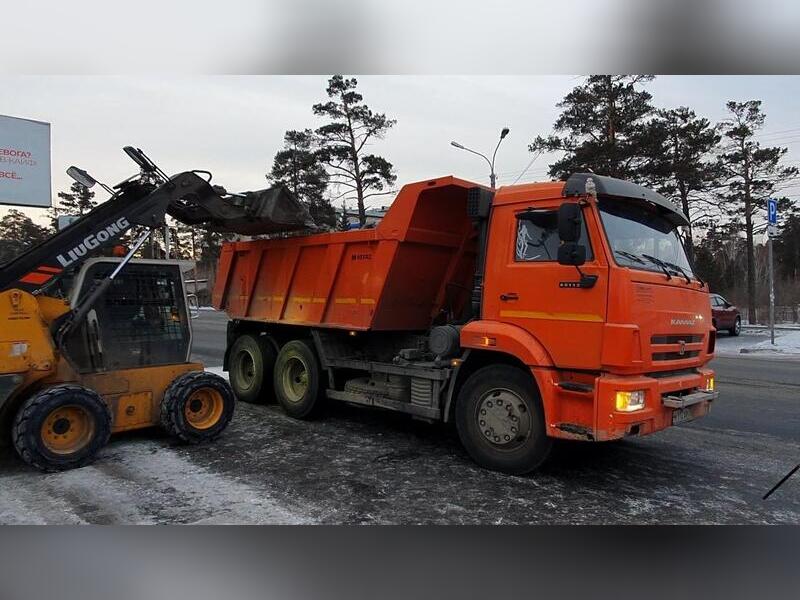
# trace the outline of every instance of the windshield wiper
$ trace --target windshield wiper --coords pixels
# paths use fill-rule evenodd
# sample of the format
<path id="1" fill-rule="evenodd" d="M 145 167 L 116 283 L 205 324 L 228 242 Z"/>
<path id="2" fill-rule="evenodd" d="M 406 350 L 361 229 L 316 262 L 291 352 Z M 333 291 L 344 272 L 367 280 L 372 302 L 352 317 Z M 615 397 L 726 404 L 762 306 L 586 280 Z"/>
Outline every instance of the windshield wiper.
<path id="1" fill-rule="evenodd" d="M 678 265 L 678 264 L 667 261 L 662 261 L 667 265 L 674 268 L 678 271 L 685 277 L 687 285 L 691 284 L 691 279 L 683 268 Z"/>
<path id="2" fill-rule="evenodd" d="M 644 260 L 640 257 L 632 253 L 625 251 L 615 250 L 615 254 L 622 256 L 630 260 L 632 260 L 641 264 L 646 264 Z"/>
<path id="3" fill-rule="evenodd" d="M 672 279 L 672 275 L 669 270 L 667 264 L 657 258 L 646 254 L 642 254 L 641 256 L 649 260 L 654 264 L 660 267 L 664 273 L 667 277 L 667 281 Z"/>

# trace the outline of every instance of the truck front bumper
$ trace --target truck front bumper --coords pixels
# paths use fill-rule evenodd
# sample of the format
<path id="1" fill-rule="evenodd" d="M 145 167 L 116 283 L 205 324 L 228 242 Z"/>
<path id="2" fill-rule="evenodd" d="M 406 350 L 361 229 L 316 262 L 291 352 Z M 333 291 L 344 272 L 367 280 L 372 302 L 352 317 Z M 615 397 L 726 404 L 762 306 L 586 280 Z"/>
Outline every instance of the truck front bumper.
<path id="1" fill-rule="evenodd" d="M 594 379 L 594 383 L 582 392 L 571 386 L 564 386 L 563 380 L 554 382 L 555 401 L 546 405 L 546 412 L 550 413 L 548 420 L 548 434 L 555 437 L 596 441 L 614 440 L 633 435 L 645 435 L 705 416 L 718 395 L 714 388 L 714 370 L 699 367 L 694 371 L 671 376 L 623 375 L 602 374 Z M 644 405 L 636 410 L 619 410 L 617 406 L 617 392 L 644 392 Z"/>

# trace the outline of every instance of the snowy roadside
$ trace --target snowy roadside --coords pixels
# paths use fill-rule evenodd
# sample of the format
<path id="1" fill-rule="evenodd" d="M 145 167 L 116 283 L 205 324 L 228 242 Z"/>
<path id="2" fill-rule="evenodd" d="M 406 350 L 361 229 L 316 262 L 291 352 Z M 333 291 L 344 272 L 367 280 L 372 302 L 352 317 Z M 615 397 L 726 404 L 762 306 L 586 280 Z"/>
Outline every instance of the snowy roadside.
<path id="1" fill-rule="evenodd" d="M 204 371 L 218 375 L 227 381 L 230 379 L 227 372 L 223 370 L 223 367 L 219 366 L 217 367 L 206 367 Z"/>
<path id="2" fill-rule="evenodd" d="M 775 345 L 772 345 L 769 336 L 769 331 L 764 329 L 743 329 L 741 335 L 737 337 L 725 336 L 718 336 L 716 344 L 716 354 L 720 356 L 764 355 L 771 356 L 800 356 L 800 330 L 775 329 Z"/>

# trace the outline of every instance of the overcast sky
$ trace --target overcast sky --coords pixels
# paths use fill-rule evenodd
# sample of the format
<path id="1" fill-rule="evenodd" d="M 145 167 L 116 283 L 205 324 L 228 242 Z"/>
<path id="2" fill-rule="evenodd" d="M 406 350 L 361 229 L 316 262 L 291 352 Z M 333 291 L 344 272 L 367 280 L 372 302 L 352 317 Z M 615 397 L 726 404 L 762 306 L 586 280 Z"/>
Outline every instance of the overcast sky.
<path id="1" fill-rule="evenodd" d="M 71 184 L 64 171 L 71 164 L 83 167 L 105 183 L 116 183 L 134 172 L 135 166 L 120 149 L 126 144 L 141 147 L 168 173 L 202 168 L 213 172 L 215 181 L 233 192 L 266 187 L 265 174 L 282 142 L 284 130 L 318 126 L 321 122 L 311 114 L 311 104 L 325 99 L 326 76 L 197 76 L 152 78 L 135 76 L 5 76 L 0 79 L 0 113 L 52 123 L 53 197 Z M 513 183 L 532 158 L 526 146 L 534 136 L 548 134 L 558 113 L 556 105 L 581 78 L 573 76 L 359 76 L 359 87 L 370 107 L 397 119 L 397 125 L 370 149 L 394 163 L 399 184 L 448 174 L 488 182 L 488 168 L 481 159 L 448 145 L 453 140 L 490 154 L 503 125 L 512 129 L 497 155 L 498 185 Z M 796 108 L 800 90 L 800 76 L 661 76 L 647 86 L 657 107 L 687 105 L 714 122 L 724 117 L 726 100 L 761 99 L 768 118 L 761 143 L 786 145 L 791 151 L 788 160 L 800 163 L 800 114 Z M 520 181 L 545 180 L 549 156 L 540 157 Z M 42 216 L 43 210 L 30 209 L 29 214 Z M 800 199 L 800 188 L 788 190 Z M 97 198 L 105 199 L 99 188 Z"/>

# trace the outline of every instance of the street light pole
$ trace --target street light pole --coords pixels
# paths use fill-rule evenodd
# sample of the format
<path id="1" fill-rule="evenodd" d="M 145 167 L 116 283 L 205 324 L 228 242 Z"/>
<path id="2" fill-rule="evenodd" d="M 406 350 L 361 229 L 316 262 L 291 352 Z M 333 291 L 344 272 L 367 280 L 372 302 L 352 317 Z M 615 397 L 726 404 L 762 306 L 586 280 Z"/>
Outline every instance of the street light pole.
<path id="1" fill-rule="evenodd" d="M 487 163 L 490 169 L 490 185 L 492 189 L 496 189 L 496 175 L 494 169 L 495 158 L 500 145 L 509 132 L 509 128 L 505 127 L 501 131 L 499 140 L 495 148 L 491 160 L 483 154 L 467 147 L 455 141 L 451 141 L 452 146 L 466 151 L 482 157 Z"/>

